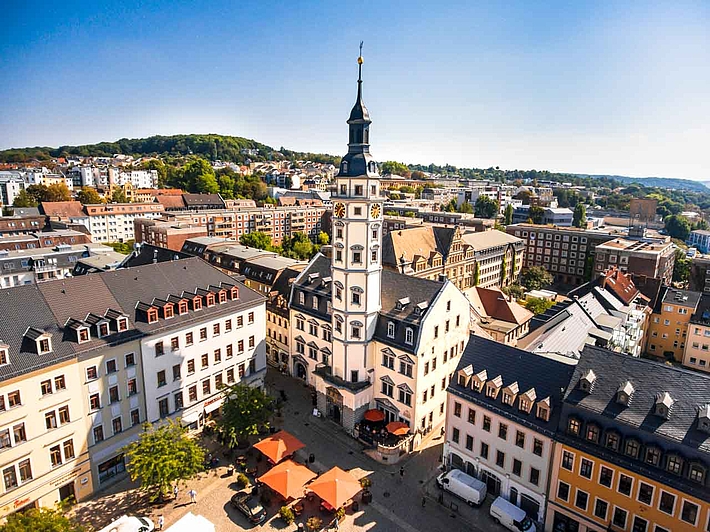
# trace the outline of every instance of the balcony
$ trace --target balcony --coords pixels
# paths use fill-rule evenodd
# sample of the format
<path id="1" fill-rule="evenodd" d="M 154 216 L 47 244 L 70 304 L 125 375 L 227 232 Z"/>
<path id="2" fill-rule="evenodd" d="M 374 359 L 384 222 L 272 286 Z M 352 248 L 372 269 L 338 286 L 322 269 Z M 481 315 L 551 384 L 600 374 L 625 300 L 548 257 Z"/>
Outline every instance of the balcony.
<path id="1" fill-rule="evenodd" d="M 331 366 L 321 363 L 316 365 L 314 373 L 322 378 L 330 384 L 337 387 L 346 389 L 354 393 L 358 393 L 370 387 L 372 384 L 369 380 L 365 381 L 349 382 L 338 376 L 333 374 Z"/>

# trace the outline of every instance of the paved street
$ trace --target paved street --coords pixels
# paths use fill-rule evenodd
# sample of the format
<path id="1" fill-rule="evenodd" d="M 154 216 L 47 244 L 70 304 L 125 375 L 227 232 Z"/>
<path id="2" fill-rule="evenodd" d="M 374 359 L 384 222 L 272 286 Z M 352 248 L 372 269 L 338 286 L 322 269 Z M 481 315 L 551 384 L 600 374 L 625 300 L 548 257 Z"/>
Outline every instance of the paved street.
<path id="1" fill-rule="evenodd" d="M 457 529 L 478 532 L 501 529 L 491 521 L 486 508 L 472 509 L 462 502 L 447 495 L 441 505 L 437 500 L 439 492 L 433 480 L 437 473 L 442 443 L 440 435 L 429 439 L 421 450 L 403 462 L 405 470 L 404 478 L 400 479 L 399 470 L 400 464 L 389 466 L 379 464 L 363 453 L 363 447 L 330 421 L 312 416 L 310 390 L 299 382 L 270 370 L 267 381 L 270 392 L 278 396 L 278 390 L 284 390 L 288 398 L 277 426 L 291 432 L 306 444 L 306 448 L 296 453 L 297 461 L 305 463 L 310 453 L 315 454 L 315 462 L 308 465 L 319 474 L 335 465 L 345 469 L 358 468 L 372 480 L 373 502 L 368 505 L 360 505 L 357 513 L 349 510 L 346 519 L 339 527 L 343 532 L 362 531 L 450 532 Z M 167 528 L 188 511 L 203 515 L 215 523 L 218 532 L 254 528 L 246 519 L 229 505 L 229 500 L 234 492 L 235 477 L 225 477 L 226 468 L 222 467 L 204 474 L 181 490 L 178 500 L 159 507 L 149 505 L 133 491 L 128 491 L 132 486 L 129 481 L 123 481 L 102 497 L 77 505 L 76 513 L 95 525 L 107 525 L 106 516 L 126 513 L 152 516 L 155 521 L 162 512 Z M 326 521 L 328 517 L 307 506 L 303 516 L 291 527 L 286 527 L 276 515 L 279 505 L 274 501 L 268 509 L 269 521 L 259 528 L 263 530 L 296 530 L 296 524 L 311 515 L 318 515 Z M 198 491 L 197 504 L 190 504 L 186 492 L 193 487 Z M 423 497 L 426 501 L 422 508 Z"/>

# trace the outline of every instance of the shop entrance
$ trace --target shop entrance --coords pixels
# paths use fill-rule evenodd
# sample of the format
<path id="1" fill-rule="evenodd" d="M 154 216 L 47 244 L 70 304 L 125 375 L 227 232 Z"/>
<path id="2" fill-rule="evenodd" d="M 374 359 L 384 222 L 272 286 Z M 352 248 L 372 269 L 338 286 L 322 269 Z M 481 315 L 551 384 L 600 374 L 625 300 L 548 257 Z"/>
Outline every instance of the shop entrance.
<path id="1" fill-rule="evenodd" d="M 68 500 L 72 502 L 76 502 L 75 494 L 74 483 L 73 481 L 64 485 L 59 488 L 59 497 L 61 501 L 66 501 Z"/>

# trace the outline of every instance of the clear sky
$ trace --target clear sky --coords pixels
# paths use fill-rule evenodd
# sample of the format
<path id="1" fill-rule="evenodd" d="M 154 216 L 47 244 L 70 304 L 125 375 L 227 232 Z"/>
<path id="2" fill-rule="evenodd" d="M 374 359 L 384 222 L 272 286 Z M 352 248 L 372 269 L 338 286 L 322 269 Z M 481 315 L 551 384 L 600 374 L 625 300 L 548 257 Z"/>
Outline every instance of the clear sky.
<path id="1" fill-rule="evenodd" d="M 0 148 L 44 145 L 81 144 L 158 134 L 217 133 L 248 137 L 275 147 L 343 155 L 347 140 L 345 121 L 355 98 L 358 42 L 364 40 L 364 96 L 373 119 L 372 151 L 379 160 L 577 172 L 710 179 L 710 2 L 658 1 L 441 2 L 334 1 L 322 2 L 123 0 L 114 2 L 5 0 L 0 38 Z"/>

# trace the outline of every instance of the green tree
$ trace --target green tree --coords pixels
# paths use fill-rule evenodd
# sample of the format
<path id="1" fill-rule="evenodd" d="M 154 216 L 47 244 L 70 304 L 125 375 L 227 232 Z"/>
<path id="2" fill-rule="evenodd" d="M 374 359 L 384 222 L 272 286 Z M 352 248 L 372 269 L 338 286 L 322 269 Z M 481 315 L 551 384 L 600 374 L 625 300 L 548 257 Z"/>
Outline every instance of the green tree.
<path id="1" fill-rule="evenodd" d="M 0 532 L 85 532 L 86 528 L 65 516 L 60 505 L 58 508 L 31 508 L 26 511 L 13 513 L 8 516 L 6 523 L 0 526 Z"/>
<path id="2" fill-rule="evenodd" d="M 411 174 L 409 169 L 404 163 L 400 163 L 395 161 L 387 161 L 381 164 L 381 172 L 383 175 L 392 174 L 400 175 L 408 178 Z"/>
<path id="3" fill-rule="evenodd" d="M 672 238 L 676 238 L 683 241 L 687 240 L 691 230 L 690 222 L 684 217 L 676 214 L 673 214 L 666 217 L 664 221 L 665 223 L 665 230 Z"/>
<path id="4" fill-rule="evenodd" d="M 510 202 L 506 207 L 504 213 L 504 225 L 508 225 L 512 224 L 513 216 L 514 208 L 513 210 L 513 206 Z"/>
<path id="5" fill-rule="evenodd" d="M 533 266 L 522 271 L 521 276 L 521 283 L 529 290 L 538 290 L 546 287 L 552 284 L 554 280 L 552 276 L 547 270 L 540 266 Z"/>
<path id="6" fill-rule="evenodd" d="M 301 260 L 308 260 L 316 253 L 317 249 L 305 233 L 298 232 L 289 237 L 283 238 L 281 246 L 282 250 L 281 254 L 284 256 Z"/>
<path id="7" fill-rule="evenodd" d="M 111 201 L 114 203 L 129 203 L 129 201 L 123 189 L 121 188 L 115 188 L 113 192 L 111 197 Z"/>
<path id="8" fill-rule="evenodd" d="M 511 285 L 501 288 L 502 292 L 509 296 L 514 297 L 512 298 L 518 299 L 522 298 L 525 292 L 524 288 L 518 284 L 511 284 Z"/>
<path id="9" fill-rule="evenodd" d="M 319 246 L 328 245 L 330 240 L 328 234 L 322 231 L 318 235 L 317 239 L 317 243 Z"/>
<path id="10" fill-rule="evenodd" d="M 530 223 L 537 224 L 542 224 L 544 219 L 545 209 L 539 206 L 535 205 L 530 207 L 528 212 Z"/>
<path id="11" fill-rule="evenodd" d="M 39 204 L 46 201 L 50 201 L 49 196 L 48 187 L 42 184 L 35 185 L 31 185 L 26 188 L 26 193 L 33 199 L 36 204 Z"/>
<path id="12" fill-rule="evenodd" d="M 218 180 L 219 192 L 222 197 L 226 199 L 233 199 L 236 186 L 236 180 L 232 177 L 228 175 L 219 175 Z"/>
<path id="13" fill-rule="evenodd" d="M 233 434 L 237 441 L 246 441 L 249 436 L 257 435 L 261 429 L 268 428 L 273 409 L 273 399 L 258 388 L 240 384 L 235 384 L 224 391 L 225 398 L 222 410 L 222 415 L 219 422 L 220 428 L 223 432 Z"/>
<path id="14" fill-rule="evenodd" d="M 461 213 L 472 214 L 474 213 L 474 209 L 472 205 L 468 202 L 466 201 L 461 204 L 462 205 L 458 208 L 458 212 Z"/>
<path id="15" fill-rule="evenodd" d="M 441 207 L 444 212 L 456 212 L 457 210 L 457 201 L 456 199 L 452 199 L 448 203 Z"/>
<path id="16" fill-rule="evenodd" d="M 477 199 L 475 205 L 475 213 L 477 217 L 482 218 L 488 218 L 488 219 L 496 217 L 499 211 L 499 205 L 497 201 L 481 194 Z"/>
<path id="17" fill-rule="evenodd" d="M 527 309 L 535 314 L 541 314 L 548 310 L 555 303 L 546 299 L 540 298 L 535 298 L 533 297 L 528 299 L 525 303 L 525 308 Z"/>
<path id="18" fill-rule="evenodd" d="M 84 204 L 98 204 L 105 203 L 103 199 L 93 187 L 83 186 L 77 194 L 77 200 Z"/>
<path id="19" fill-rule="evenodd" d="M 21 189 L 14 199 L 13 205 L 16 207 L 36 207 L 38 204 L 34 197 L 31 196 L 25 189 Z"/>
<path id="20" fill-rule="evenodd" d="M 399 187 L 399 192 L 404 193 L 414 193 L 415 191 L 414 187 L 408 186 L 409 185 L 404 185 Z"/>
<path id="21" fill-rule="evenodd" d="M 216 179 L 214 170 L 207 160 L 200 158 L 196 158 L 191 160 L 182 168 L 180 180 L 184 188 L 189 192 L 204 192 L 215 193 L 219 191 L 219 186 Z"/>
<path id="22" fill-rule="evenodd" d="M 528 205 L 530 204 L 531 192 L 527 190 L 523 190 L 514 196 L 514 199 L 517 199 L 522 200 L 522 204 L 524 205 Z"/>
<path id="23" fill-rule="evenodd" d="M 693 230 L 706 230 L 710 229 L 710 227 L 706 221 L 702 219 L 699 220 L 693 224 L 692 229 Z"/>
<path id="24" fill-rule="evenodd" d="M 270 235 L 262 232 L 251 232 L 240 236 L 239 241 L 242 245 L 270 251 L 273 250 L 272 240 Z"/>
<path id="25" fill-rule="evenodd" d="M 131 239 L 124 242 L 114 242 L 106 244 L 111 247 L 118 253 L 126 255 L 130 254 L 133 250 L 133 248 L 135 241 Z"/>
<path id="26" fill-rule="evenodd" d="M 198 193 L 216 194 L 220 192 L 220 187 L 214 174 L 203 174 L 196 177 L 196 189 Z"/>
<path id="27" fill-rule="evenodd" d="M 71 193 L 65 183 L 55 183 L 48 186 L 47 189 L 47 201 L 70 201 L 72 197 Z"/>
<path id="28" fill-rule="evenodd" d="M 575 227 L 582 228 L 586 227 L 587 220 L 586 213 L 586 208 L 584 204 L 579 203 L 574 207 L 573 218 L 573 226 Z"/>
<path id="29" fill-rule="evenodd" d="M 168 423 L 157 428 L 148 423 L 144 424 L 144 430 L 139 436 L 138 440 L 122 448 L 129 460 L 126 466 L 132 480 L 140 481 L 140 489 L 151 494 L 151 500 L 161 498 L 169 492 L 172 485 L 179 481 L 189 479 L 204 469 L 205 451 L 196 440 L 188 436 L 186 429 L 178 423 L 168 419 Z"/>
<path id="30" fill-rule="evenodd" d="M 676 249 L 675 254 L 675 260 L 672 281 L 681 283 L 685 286 L 688 282 L 690 277 L 691 264 L 691 260 L 687 258 L 686 253 L 680 249 Z"/>

